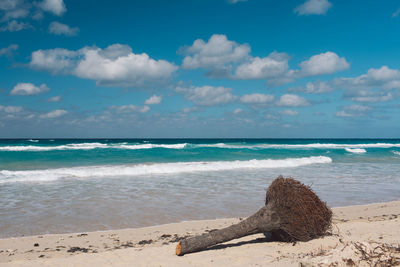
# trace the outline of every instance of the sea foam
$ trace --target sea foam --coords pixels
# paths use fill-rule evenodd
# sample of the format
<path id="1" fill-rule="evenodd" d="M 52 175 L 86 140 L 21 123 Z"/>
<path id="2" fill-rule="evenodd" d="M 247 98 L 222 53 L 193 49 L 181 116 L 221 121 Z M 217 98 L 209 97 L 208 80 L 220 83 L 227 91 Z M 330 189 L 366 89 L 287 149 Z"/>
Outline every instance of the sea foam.
<path id="1" fill-rule="evenodd" d="M 142 149 L 163 148 L 172 149 L 183 149 L 187 145 L 186 143 L 178 144 L 132 144 L 130 145 L 126 143 L 108 144 L 100 143 L 82 143 L 70 144 L 54 146 L 35 146 L 31 145 L 21 146 L 4 146 L 0 147 L 0 151 L 32 151 L 30 152 L 39 151 L 44 151 L 67 150 L 82 150 L 103 149 L 125 149 L 129 150 Z"/>
<path id="2" fill-rule="evenodd" d="M 400 143 L 376 143 L 354 144 L 345 144 L 323 143 L 301 144 L 257 144 L 247 145 L 235 144 L 217 143 L 215 144 L 199 144 L 195 146 L 200 147 L 209 147 L 231 149 L 352 149 L 375 148 L 385 148 L 400 147 Z"/>
<path id="3" fill-rule="evenodd" d="M 366 153 L 366 150 L 365 149 L 357 148 L 345 148 L 345 149 L 347 152 L 359 154 Z"/>
<path id="4" fill-rule="evenodd" d="M 0 183 L 25 182 L 37 182 L 52 181 L 60 179 L 73 179 L 96 178 L 108 178 L 126 176 L 151 175 L 156 174 L 172 174 L 192 172 L 198 172 L 219 171 L 241 169 L 283 168 L 296 167 L 312 164 L 318 164 L 331 163 L 333 159 L 323 156 L 318 156 L 314 157 L 291 158 L 281 159 L 274 159 L 239 161 L 215 161 L 193 162 L 159 163 L 130 165 L 120 165 L 116 166 L 108 165 L 50 169 L 44 170 L 14 171 L 4 170 L 0 171 Z"/>
<path id="5" fill-rule="evenodd" d="M 51 146 L 29 145 L 0 146 L 0 151 L 26 151 L 30 152 L 41 151 L 66 150 L 81 150 L 104 149 L 124 149 L 128 150 L 151 149 L 157 148 L 172 149 L 189 149 L 204 148 L 237 149 L 256 149 L 254 150 L 263 149 L 344 149 L 349 152 L 354 153 L 366 153 L 365 148 L 400 148 L 400 143 L 376 143 L 354 144 L 345 144 L 323 143 L 301 144 L 238 144 L 226 143 L 204 144 L 179 143 L 175 144 L 155 144 L 147 142 L 136 144 L 130 144 L 125 142 L 121 143 L 104 143 L 95 142 L 91 143 L 74 143 L 62 145 Z"/>

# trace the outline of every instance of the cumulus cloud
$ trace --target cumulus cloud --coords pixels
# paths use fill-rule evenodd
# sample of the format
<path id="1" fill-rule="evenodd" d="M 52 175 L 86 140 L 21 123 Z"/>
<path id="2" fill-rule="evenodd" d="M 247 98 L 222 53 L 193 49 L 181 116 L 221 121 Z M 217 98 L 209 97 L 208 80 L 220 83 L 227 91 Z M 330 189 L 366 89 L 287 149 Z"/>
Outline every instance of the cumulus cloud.
<path id="1" fill-rule="evenodd" d="M 0 26 L 0 31 L 5 32 L 3 31 L 8 31 L 13 32 L 20 31 L 26 29 L 28 29 L 32 27 L 29 23 L 19 22 L 15 20 L 12 20 L 5 25 L 1 27 Z"/>
<path id="2" fill-rule="evenodd" d="M 117 113 L 130 113 L 134 112 L 145 113 L 149 111 L 150 109 L 150 107 L 146 106 L 146 105 L 142 107 L 137 106 L 133 105 L 124 105 L 120 106 L 112 106 L 109 108 Z"/>
<path id="3" fill-rule="evenodd" d="M 250 59 L 249 61 L 238 66 L 235 72 L 235 78 L 242 79 L 260 79 L 271 78 L 283 75 L 288 69 L 288 62 L 289 58 L 287 54 L 274 52 L 267 57 L 262 58 L 256 57 Z"/>
<path id="4" fill-rule="evenodd" d="M 71 74 L 81 78 L 94 80 L 100 85 L 130 87 L 139 87 L 154 83 L 168 80 L 177 69 L 175 65 L 164 60 L 156 60 L 149 57 L 146 53 L 138 54 L 133 53 L 131 47 L 127 45 L 115 44 L 104 49 L 93 47 L 85 47 L 76 51 L 58 48 L 47 50 L 37 50 L 32 53 L 30 65 L 32 68 L 49 71 L 55 73 Z"/>
<path id="5" fill-rule="evenodd" d="M 250 48 L 248 44 L 239 44 L 233 41 L 227 39 L 226 35 L 218 34 L 214 34 L 206 41 L 199 39 L 195 40 L 191 46 L 181 48 L 180 51 L 186 55 L 183 60 L 182 67 L 186 69 L 191 69 L 202 68 L 216 70 L 220 71 L 222 69 L 229 69 L 229 64 L 232 63 L 238 62 L 249 56 Z"/>
<path id="6" fill-rule="evenodd" d="M 334 80 L 336 86 L 345 90 L 344 96 L 354 101 L 361 102 L 383 102 L 391 100 L 394 98 L 395 90 L 400 90 L 400 71 L 396 69 L 391 69 L 387 66 L 383 66 L 378 69 L 373 68 L 369 69 L 367 73 L 353 78 L 338 78 Z"/>
<path id="7" fill-rule="evenodd" d="M 316 55 L 300 63 L 300 68 L 294 70 L 289 68 L 289 55 L 285 53 L 273 52 L 266 57 L 254 57 L 249 54 L 251 50 L 249 44 L 242 44 L 229 40 L 225 35 L 213 34 L 207 42 L 201 39 L 196 39 L 191 46 L 179 49 L 185 56 L 183 60 L 182 67 L 186 69 L 196 69 L 200 68 L 208 70 L 207 75 L 211 77 L 218 78 L 241 79 L 245 80 L 254 79 L 267 79 L 269 84 L 276 85 L 292 82 L 296 79 L 318 75 L 331 74 L 338 71 L 348 69 L 350 65 L 344 57 L 340 57 L 335 53 L 330 51 Z"/>
<path id="8" fill-rule="evenodd" d="M 373 68 L 369 69 L 367 73 L 354 78 L 340 78 L 335 80 L 336 84 L 340 86 L 354 88 L 369 88 L 380 87 L 386 89 L 400 89 L 400 71 L 395 69 L 391 69 L 387 66 L 383 66 L 378 69 Z"/>
<path id="9" fill-rule="evenodd" d="M 282 95 L 276 104 L 279 106 L 296 107 L 303 106 L 307 106 L 311 104 L 304 98 L 300 96 L 292 94 L 284 94 L 286 95 Z"/>
<path id="10" fill-rule="evenodd" d="M 0 56 L 4 56 L 2 55 L 8 56 L 12 56 L 14 52 L 18 50 L 19 46 L 15 44 L 12 44 L 7 47 L 3 48 L 0 49 Z"/>
<path id="11" fill-rule="evenodd" d="M 44 0 L 38 5 L 45 11 L 50 12 L 58 16 L 59 16 L 65 13 L 66 12 L 66 8 L 64 3 L 63 0 Z"/>
<path id="12" fill-rule="evenodd" d="M 151 105 L 160 104 L 162 100 L 162 97 L 160 96 L 154 95 L 152 96 L 146 100 L 145 100 L 144 104 L 149 105 Z"/>
<path id="13" fill-rule="evenodd" d="M 359 105 L 352 105 L 348 106 L 344 106 L 342 110 L 337 112 L 336 115 L 338 117 L 356 117 L 365 116 L 367 111 L 371 110 L 371 107 Z"/>
<path id="14" fill-rule="evenodd" d="M 68 113 L 66 110 L 62 109 L 56 109 L 58 110 L 54 110 L 44 114 L 42 114 L 38 117 L 45 119 L 50 119 L 59 117 L 64 115 Z"/>
<path id="15" fill-rule="evenodd" d="M 207 86 L 197 87 L 193 87 L 188 88 L 178 87 L 176 91 L 184 94 L 185 98 L 193 102 L 197 105 L 202 106 L 211 106 L 229 103 L 236 100 L 237 96 L 232 94 L 232 88 L 228 88 L 220 86 L 220 87 Z"/>
<path id="16" fill-rule="evenodd" d="M 34 84 L 30 83 L 18 83 L 12 90 L 10 93 L 12 95 L 34 95 L 38 94 L 43 93 L 50 90 L 46 85 L 47 84 L 42 84 L 39 86 L 35 86 Z"/>
<path id="17" fill-rule="evenodd" d="M 54 21 L 49 26 L 49 32 L 56 35 L 74 36 L 78 34 L 79 30 L 79 28 L 75 27 L 71 27 L 65 24 L 64 24 Z"/>
<path id="18" fill-rule="evenodd" d="M 49 12 L 55 15 L 60 16 L 66 12 L 66 8 L 63 0 L 45 0 L 39 1 L 17 0 L 0 0 L 0 31 L 12 31 L 10 32 L 20 31 L 26 29 L 31 29 L 35 28 L 31 25 L 32 20 L 39 20 L 44 17 L 43 12 Z"/>
<path id="19" fill-rule="evenodd" d="M 19 106 L 4 106 L 0 105 L 0 112 L 3 111 L 1 112 L 10 113 L 17 113 L 22 111 L 23 109 L 23 107 Z"/>
<path id="20" fill-rule="evenodd" d="M 339 71 L 347 69 L 351 66 L 344 57 L 339 57 L 335 52 L 327 52 L 312 56 L 310 59 L 309 59 L 300 63 L 301 69 L 297 75 L 304 76 L 312 76 L 326 74 L 330 74 Z"/>
<path id="21" fill-rule="evenodd" d="M 274 100 L 274 96 L 272 95 L 260 94 L 256 93 L 254 94 L 248 94 L 241 96 L 240 101 L 245 104 L 262 104 L 271 102 Z"/>
<path id="22" fill-rule="evenodd" d="M 298 111 L 287 109 L 280 112 L 281 115 L 292 116 L 296 116 L 298 115 Z"/>
<path id="23" fill-rule="evenodd" d="M 328 10 L 328 9 L 332 7 L 332 4 L 327 0 L 308 0 L 302 4 L 294 9 L 294 12 L 298 14 L 299 15 L 325 15 Z"/>
<path id="24" fill-rule="evenodd" d="M 56 96 L 52 97 L 48 99 L 47 98 L 47 102 L 59 102 L 61 100 L 61 96 Z"/>
<path id="25" fill-rule="evenodd" d="M 308 82 L 305 87 L 301 87 L 291 88 L 286 91 L 291 92 L 301 92 L 311 94 L 318 94 L 327 93 L 333 91 L 333 90 L 332 86 L 325 82 L 317 81 L 313 82 Z"/>
<path id="26" fill-rule="evenodd" d="M 59 73 L 72 73 L 76 67 L 79 56 L 83 54 L 79 50 L 78 52 L 60 48 L 55 49 L 41 50 L 34 51 L 31 56 L 31 60 L 29 64 L 32 68 L 36 69 L 49 71 L 54 74 Z"/>

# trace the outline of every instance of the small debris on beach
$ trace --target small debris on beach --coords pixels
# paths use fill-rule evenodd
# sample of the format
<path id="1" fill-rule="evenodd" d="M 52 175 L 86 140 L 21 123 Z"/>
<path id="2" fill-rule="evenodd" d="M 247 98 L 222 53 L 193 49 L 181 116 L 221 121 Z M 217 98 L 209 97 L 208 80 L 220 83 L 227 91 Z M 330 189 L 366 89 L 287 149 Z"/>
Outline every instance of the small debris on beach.
<path id="1" fill-rule="evenodd" d="M 119 245 L 121 246 L 115 247 L 116 249 L 125 248 L 134 247 L 134 244 L 130 241 L 126 241 L 128 242 L 125 242 L 121 244 Z"/>
<path id="2" fill-rule="evenodd" d="M 76 247 L 72 247 L 68 250 L 67 251 L 67 252 L 72 253 L 79 251 L 80 252 L 88 253 L 89 251 L 90 250 L 86 248 Z"/>
<path id="3" fill-rule="evenodd" d="M 154 242 L 151 238 L 150 240 L 142 240 L 138 242 L 139 245 L 143 245 L 152 244 Z"/>

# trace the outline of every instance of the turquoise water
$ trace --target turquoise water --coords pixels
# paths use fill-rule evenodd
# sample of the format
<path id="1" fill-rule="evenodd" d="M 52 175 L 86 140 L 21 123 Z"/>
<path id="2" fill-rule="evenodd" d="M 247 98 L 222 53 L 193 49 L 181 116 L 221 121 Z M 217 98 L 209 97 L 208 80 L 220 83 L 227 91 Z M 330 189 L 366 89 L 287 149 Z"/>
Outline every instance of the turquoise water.
<path id="1" fill-rule="evenodd" d="M 400 200 L 400 139 L 108 139 L 63 139 L 47 140 L 0 140 L 0 237 L 63 232 L 74 232 L 145 226 L 196 219 L 209 219 L 236 216 L 247 216 L 262 206 L 266 189 L 271 181 L 280 174 L 293 177 L 312 187 L 322 199 L 332 206 L 339 206 L 396 200 Z"/>

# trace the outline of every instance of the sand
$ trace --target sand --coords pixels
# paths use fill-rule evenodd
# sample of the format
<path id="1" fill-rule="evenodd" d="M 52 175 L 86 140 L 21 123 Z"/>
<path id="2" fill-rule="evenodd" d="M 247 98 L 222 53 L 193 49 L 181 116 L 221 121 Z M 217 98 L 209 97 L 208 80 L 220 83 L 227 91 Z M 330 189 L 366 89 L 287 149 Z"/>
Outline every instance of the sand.
<path id="1" fill-rule="evenodd" d="M 156 266 L 313 266 L 373 266 L 377 263 L 388 264 L 385 266 L 394 266 L 396 262 L 400 265 L 400 201 L 375 204 L 334 208 L 334 222 L 331 235 L 307 242 L 287 243 L 267 241 L 263 235 L 254 235 L 231 241 L 201 252 L 189 254 L 179 257 L 175 255 L 175 247 L 179 239 L 209 231 L 213 229 L 225 227 L 240 220 L 240 218 L 194 221 L 170 224 L 144 228 L 68 234 L 60 234 L 0 239 L 0 266 Z"/>

